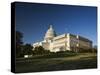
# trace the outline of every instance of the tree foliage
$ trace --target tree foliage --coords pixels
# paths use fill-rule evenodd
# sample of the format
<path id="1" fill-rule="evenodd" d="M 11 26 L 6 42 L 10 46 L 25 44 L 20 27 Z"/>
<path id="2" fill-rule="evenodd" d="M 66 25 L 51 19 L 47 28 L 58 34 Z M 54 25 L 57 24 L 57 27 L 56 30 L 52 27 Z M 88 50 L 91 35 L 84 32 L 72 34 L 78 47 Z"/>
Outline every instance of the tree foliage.
<path id="1" fill-rule="evenodd" d="M 23 47 L 23 54 L 25 55 L 29 55 L 33 54 L 33 50 L 32 52 L 33 47 L 29 44 L 25 44 Z"/>
<path id="2" fill-rule="evenodd" d="M 47 54 L 51 52 L 49 50 L 45 50 L 42 46 L 38 46 L 34 48 L 33 54 L 38 55 L 43 54 Z"/>
<path id="3" fill-rule="evenodd" d="M 22 42 L 23 34 L 21 32 L 17 31 L 16 32 L 16 57 L 20 57 L 22 53 L 23 48 L 23 44 L 22 46 L 23 42 Z"/>
<path id="4" fill-rule="evenodd" d="M 19 45 L 23 44 L 22 40 L 23 36 L 23 34 L 21 32 L 17 31 L 16 32 L 16 44 Z"/>

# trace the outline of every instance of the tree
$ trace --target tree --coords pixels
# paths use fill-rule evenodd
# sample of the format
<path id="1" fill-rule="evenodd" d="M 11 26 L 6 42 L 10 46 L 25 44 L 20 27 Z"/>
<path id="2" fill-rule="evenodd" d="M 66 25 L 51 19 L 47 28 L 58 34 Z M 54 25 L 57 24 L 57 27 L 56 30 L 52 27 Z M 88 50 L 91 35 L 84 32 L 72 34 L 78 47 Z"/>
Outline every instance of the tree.
<path id="1" fill-rule="evenodd" d="M 42 46 L 37 46 L 36 48 L 35 46 L 33 53 L 37 55 L 46 54 L 50 53 L 50 51 L 49 50 L 45 50 Z"/>
<path id="2" fill-rule="evenodd" d="M 25 44 L 23 48 L 23 54 L 25 55 L 29 55 L 33 54 L 33 50 L 32 52 L 33 47 L 29 44 Z"/>
<path id="3" fill-rule="evenodd" d="M 94 45 L 93 48 L 93 52 L 96 52 L 97 54 L 97 45 Z"/>
<path id="4" fill-rule="evenodd" d="M 45 49 L 41 46 L 37 46 L 36 48 L 35 46 L 34 53 L 35 54 L 43 54 L 44 50 Z"/>
<path id="5" fill-rule="evenodd" d="M 16 44 L 19 45 L 23 44 L 22 40 L 23 36 L 23 34 L 21 32 L 17 31 L 16 32 Z"/>
<path id="6" fill-rule="evenodd" d="M 23 42 L 22 42 L 23 34 L 21 32 L 17 31 L 16 32 L 16 57 L 20 57 L 22 53 L 23 48 L 23 44 L 22 46 Z"/>

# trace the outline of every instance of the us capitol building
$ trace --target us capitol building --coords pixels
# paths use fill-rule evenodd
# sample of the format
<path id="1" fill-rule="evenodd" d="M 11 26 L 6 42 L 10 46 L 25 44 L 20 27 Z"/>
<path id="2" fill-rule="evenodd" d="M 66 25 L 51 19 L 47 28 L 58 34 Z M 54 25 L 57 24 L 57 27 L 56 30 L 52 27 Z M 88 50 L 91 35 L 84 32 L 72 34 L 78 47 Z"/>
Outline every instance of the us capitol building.
<path id="1" fill-rule="evenodd" d="M 74 51 L 78 51 L 80 49 L 91 49 L 92 47 L 92 41 L 88 39 L 78 35 L 74 35 L 69 33 L 60 35 L 56 35 L 56 34 L 51 24 L 50 26 L 46 33 L 43 41 L 34 43 L 33 46 L 34 48 L 38 46 L 42 46 L 44 49 L 49 50 L 52 52 L 65 51 L 67 50 L 72 51 L 73 50 Z"/>

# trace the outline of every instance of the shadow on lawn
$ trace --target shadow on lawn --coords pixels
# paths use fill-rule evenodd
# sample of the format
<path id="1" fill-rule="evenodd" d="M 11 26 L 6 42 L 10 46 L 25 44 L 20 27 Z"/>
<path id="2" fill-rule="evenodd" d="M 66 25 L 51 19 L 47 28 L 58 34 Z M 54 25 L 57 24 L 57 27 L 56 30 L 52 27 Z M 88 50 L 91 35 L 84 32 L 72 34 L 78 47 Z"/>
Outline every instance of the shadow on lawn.
<path id="1" fill-rule="evenodd" d="M 67 60 L 68 57 L 54 58 L 56 59 L 51 58 L 47 59 L 48 58 L 44 59 L 32 59 L 32 61 L 24 62 L 16 62 L 16 72 L 22 73 L 23 72 L 35 72 L 50 71 L 54 71 L 65 70 L 69 70 L 82 69 L 86 69 L 97 68 L 97 56 L 92 56 L 88 57 L 82 57 L 78 59 L 73 60 L 69 59 L 71 60 Z"/>

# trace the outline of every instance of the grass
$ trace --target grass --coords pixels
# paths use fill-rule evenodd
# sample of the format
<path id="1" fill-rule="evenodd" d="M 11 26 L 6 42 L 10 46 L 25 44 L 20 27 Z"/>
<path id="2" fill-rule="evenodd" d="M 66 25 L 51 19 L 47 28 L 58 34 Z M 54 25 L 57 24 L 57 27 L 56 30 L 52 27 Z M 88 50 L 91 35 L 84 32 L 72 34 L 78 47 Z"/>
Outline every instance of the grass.
<path id="1" fill-rule="evenodd" d="M 79 54 L 73 53 L 66 53 L 68 54 L 60 53 L 62 54 L 57 54 L 45 55 L 41 55 L 35 56 L 29 59 L 25 59 L 21 58 L 22 59 L 17 59 L 16 64 L 16 72 L 32 72 L 47 71 L 51 71 L 66 70 L 71 70 L 80 69 L 84 69 L 97 68 L 97 55 L 94 53 L 77 53 Z"/>
<path id="2" fill-rule="evenodd" d="M 76 56 L 78 54 L 76 53 L 51 53 L 53 54 L 48 54 L 40 55 L 36 55 L 32 57 L 28 58 L 17 58 L 16 61 L 21 61 L 28 60 L 26 61 L 30 60 L 30 61 L 34 59 L 47 59 L 45 58 L 49 59 L 47 58 L 53 58 L 66 57 Z"/>

